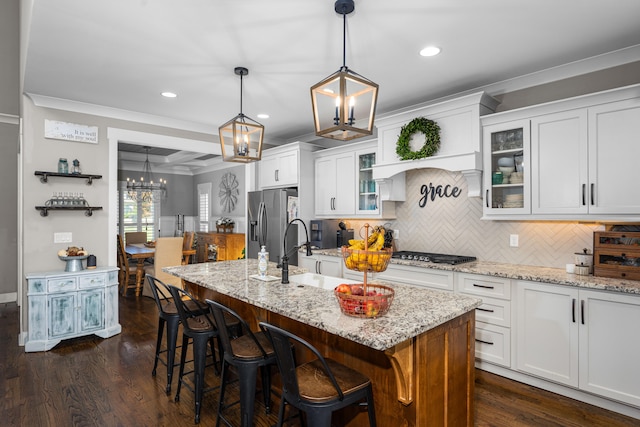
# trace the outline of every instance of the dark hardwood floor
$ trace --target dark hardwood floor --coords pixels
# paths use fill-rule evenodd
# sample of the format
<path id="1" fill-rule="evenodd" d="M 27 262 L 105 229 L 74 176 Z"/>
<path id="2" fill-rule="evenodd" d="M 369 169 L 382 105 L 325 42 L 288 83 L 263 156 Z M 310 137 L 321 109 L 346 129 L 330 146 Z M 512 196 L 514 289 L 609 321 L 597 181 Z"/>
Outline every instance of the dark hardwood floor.
<path id="1" fill-rule="evenodd" d="M 151 377 L 157 327 L 156 307 L 151 299 L 130 297 L 120 299 L 120 319 L 122 333 L 107 340 L 92 336 L 64 341 L 48 352 L 25 353 L 24 348 L 17 345 L 19 326 L 19 312 L 16 304 L 0 304 L 0 389 L 4 393 L 0 405 L 0 426 L 185 426 L 194 424 L 193 394 L 187 389 L 183 389 L 180 402 L 174 402 L 173 393 L 168 396 L 164 392 L 166 377 L 164 366 L 159 366 L 157 377 Z M 477 426 L 608 426 L 640 426 L 640 421 L 585 404 L 481 371 L 476 371 L 475 408 Z M 205 395 L 200 426 L 215 426 L 215 406 L 217 399 L 217 390 Z M 260 427 L 275 424 L 275 414 L 264 416 L 264 406 L 256 399 L 256 425 Z M 208 369 L 207 384 L 215 384 L 217 380 L 212 369 Z"/>

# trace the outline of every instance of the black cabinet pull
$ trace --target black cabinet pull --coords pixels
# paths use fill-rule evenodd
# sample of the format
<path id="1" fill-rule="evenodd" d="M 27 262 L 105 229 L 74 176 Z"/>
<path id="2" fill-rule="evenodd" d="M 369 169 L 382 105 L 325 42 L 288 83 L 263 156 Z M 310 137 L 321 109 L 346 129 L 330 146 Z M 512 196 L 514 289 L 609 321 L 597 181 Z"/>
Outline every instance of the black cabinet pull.
<path id="1" fill-rule="evenodd" d="M 584 308 L 584 300 L 581 300 L 581 322 L 584 326 L 585 323 Z"/>
<path id="2" fill-rule="evenodd" d="M 586 204 L 586 184 L 582 184 L 582 205 L 585 206 Z"/>
<path id="3" fill-rule="evenodd" d="M 481 311 L 492 313 L 495 311 L 493 309 L 489 309 L 478 307 L 477 306 L 476 310 Z"/>
<path id="4" fill-rule="evenodd" d="M 476 338 L 475 341 L 481 343 L 489 345 L 494 345 L 494 343 L 486 341 Z"/>
<path id="5" fill-rule="evenodd" d="M 590 188 L 590 198 L 591 204 L 593 207 L 594 203 L 594 183 L 591 183 Z"/>
<path id="6" fill-rule="evenodd" d="M 489 208 L 489 189 L 487 189 L 486 192 L 485 201 L 486 199 L 486 207 Z"/>
<path id="7" fill-rule="evenodd" d="M 476 287 L 488 289 L 494 289 L 494 286 L 484 285 L 482 285 L 476 284 L 474 282 L 473 287 Z"/>
<path id="8" fill-rule="evenodd" d="M 576 299 L 572 299 L 572 322 L 575 323 L 576 321 L 575 315 L 575 311 Z"/>

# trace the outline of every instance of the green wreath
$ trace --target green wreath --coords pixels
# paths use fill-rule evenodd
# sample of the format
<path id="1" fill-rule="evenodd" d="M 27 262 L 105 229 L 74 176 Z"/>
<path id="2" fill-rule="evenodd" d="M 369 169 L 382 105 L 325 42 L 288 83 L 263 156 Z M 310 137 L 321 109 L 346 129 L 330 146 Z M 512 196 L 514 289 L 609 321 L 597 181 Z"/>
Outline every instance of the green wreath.
<path id="1" fill-rule="evenodd" d="M 440 144 L 440 127 L 433 121 L 423 117 L 418 117 L 402 127 L 397 143 L 396 152 L 401 160 L 410 160 L 419 159 L 432 156 L 438 151 Z M 410 147 L 411 136 L 418 131 L 425 135 L 425 143 L 419 151 L 412 151 Z"/>

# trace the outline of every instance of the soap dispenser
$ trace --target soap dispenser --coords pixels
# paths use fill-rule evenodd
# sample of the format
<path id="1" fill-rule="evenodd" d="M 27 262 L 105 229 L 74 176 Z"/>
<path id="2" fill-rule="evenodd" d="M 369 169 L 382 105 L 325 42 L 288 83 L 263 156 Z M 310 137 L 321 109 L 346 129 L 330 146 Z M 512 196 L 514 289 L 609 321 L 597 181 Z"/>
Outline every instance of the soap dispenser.
<path id="1" fill-rule="evenodd" d="M 269 256 L 269 252 L 266 251 L 266 247 L 264 245 L 261 247 L 261 251 L 258 254 L 258 261 L 259 275 L 261 278 L 265 278 L 266 276 L 268 264 Z"/>

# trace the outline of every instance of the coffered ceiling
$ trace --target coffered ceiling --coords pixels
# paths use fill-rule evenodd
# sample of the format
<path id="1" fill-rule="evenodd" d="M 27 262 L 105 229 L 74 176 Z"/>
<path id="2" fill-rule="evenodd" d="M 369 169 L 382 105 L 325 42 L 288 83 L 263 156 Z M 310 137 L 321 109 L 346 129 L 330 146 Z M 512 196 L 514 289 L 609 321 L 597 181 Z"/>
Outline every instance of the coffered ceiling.
<path id="1" fill-rule="evenodd" d="M 155 117 L 173 127 L 215 134 L 218 127 L 240 111 L 240 80 L 233 72 L 234 66 L 246 66 L 251 73 L 244 80 L 243 113 L 265 124 L 265 137 L 270 145 L 301 139 L 310 141 L 313 130 L 309 88 L 342 66 L 342 17 L 334 12 L 334 0 L 108 0 L 32 0 L 25 40 L 24 92 L 118 109 Z M 380 84 L 378 115 L 407 106 L 474 89 L 635 46 L 628 62 L 640 60 L 637 55 L 640 38 L 640 0 L 404 0 L 400 1 L 356 0 L 356 11 L 347 17 L 346 62 L 349 68 Z M 443 49 L 438 57 L 420 57 L 419 51 L 429 44 Z M 175 92 L 178 96 L 170 100 L 159 95 L 164 91 Z M 257 119 L 262 112 L 271 116 L 267 119 Z"/>

